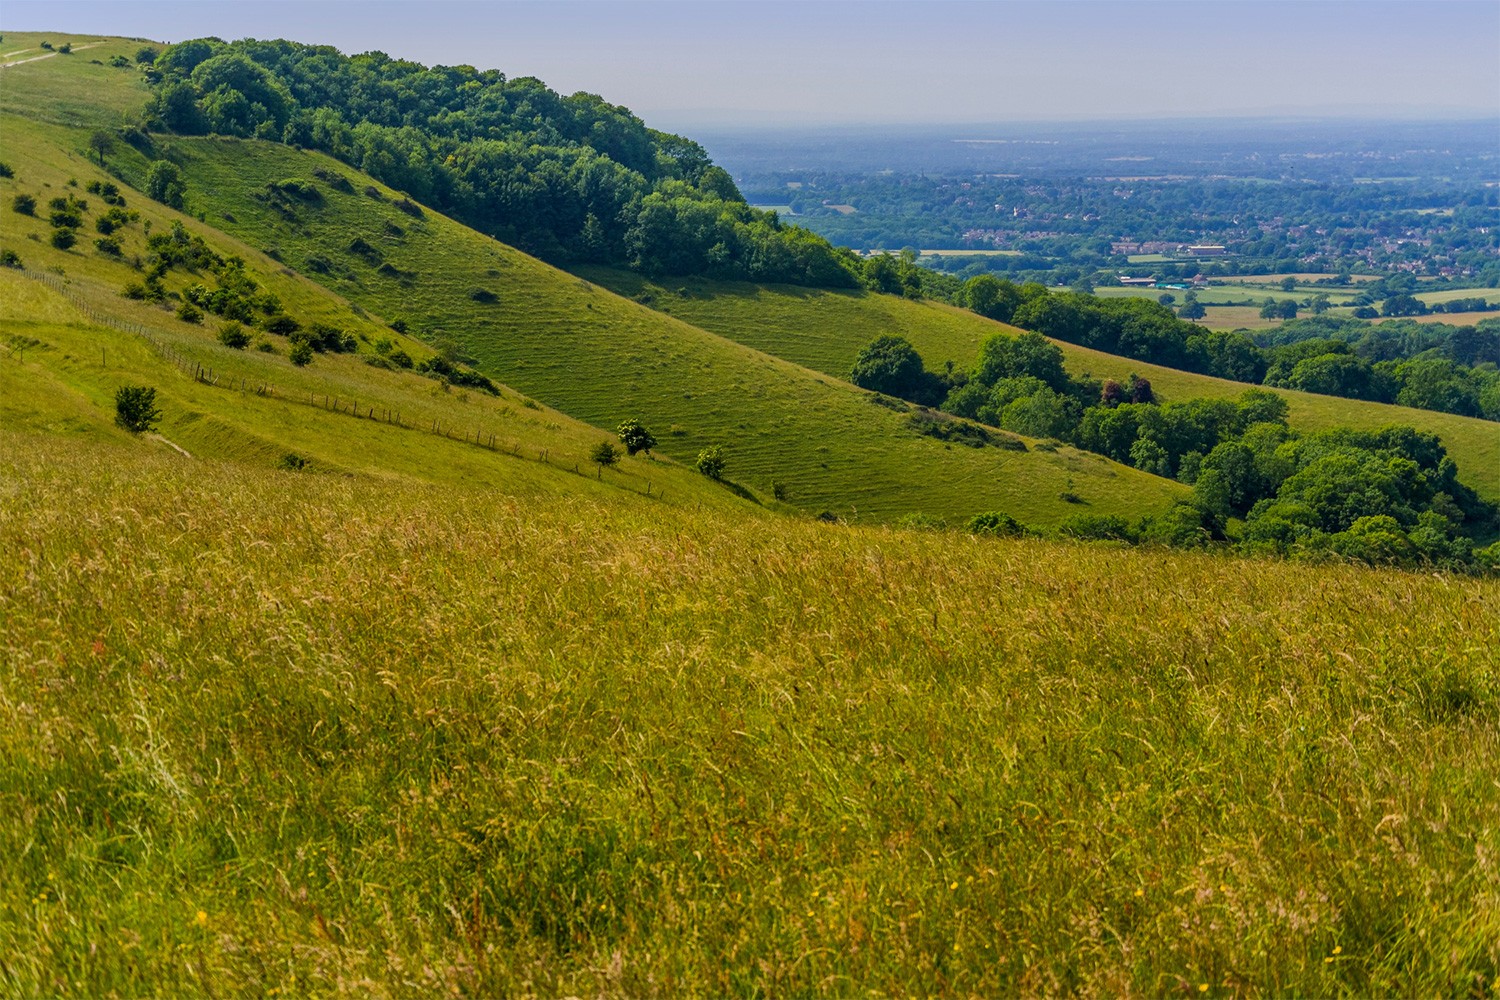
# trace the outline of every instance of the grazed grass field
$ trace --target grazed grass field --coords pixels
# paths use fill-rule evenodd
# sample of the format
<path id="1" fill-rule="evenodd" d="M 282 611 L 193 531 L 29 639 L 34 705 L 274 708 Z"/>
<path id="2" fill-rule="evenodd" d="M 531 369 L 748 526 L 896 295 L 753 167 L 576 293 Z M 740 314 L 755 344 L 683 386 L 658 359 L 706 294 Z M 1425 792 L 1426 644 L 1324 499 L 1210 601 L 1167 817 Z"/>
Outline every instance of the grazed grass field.
<path id="1" fill-rule="evenodd" d="M 0 454 L 0 983 L 9 995 L 520 993 L 524 994 L 1237 994 L 1484 995 L 1500 959 L 1500 661 L 1500 587 L 1486 581 L 1106 548 L 727 518 L 708 510 L 663 521 L 643 497 L 530 496 L 207 465 L 146 448 L 4 432 Z"/>

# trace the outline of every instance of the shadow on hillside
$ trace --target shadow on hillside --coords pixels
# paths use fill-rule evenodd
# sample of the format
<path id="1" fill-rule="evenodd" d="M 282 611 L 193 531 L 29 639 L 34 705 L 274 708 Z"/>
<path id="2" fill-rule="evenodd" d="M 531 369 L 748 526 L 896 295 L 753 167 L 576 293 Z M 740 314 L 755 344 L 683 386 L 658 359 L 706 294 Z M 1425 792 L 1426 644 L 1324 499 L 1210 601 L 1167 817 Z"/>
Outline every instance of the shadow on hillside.
<path id="1" fill-rule="evenodd" d="M 735 495 L 759 506 L 764 506 L 761 500 L 751 491 L 747 488 L 735 482 L 725 479 L 716 480 L 719 485 Z"/>

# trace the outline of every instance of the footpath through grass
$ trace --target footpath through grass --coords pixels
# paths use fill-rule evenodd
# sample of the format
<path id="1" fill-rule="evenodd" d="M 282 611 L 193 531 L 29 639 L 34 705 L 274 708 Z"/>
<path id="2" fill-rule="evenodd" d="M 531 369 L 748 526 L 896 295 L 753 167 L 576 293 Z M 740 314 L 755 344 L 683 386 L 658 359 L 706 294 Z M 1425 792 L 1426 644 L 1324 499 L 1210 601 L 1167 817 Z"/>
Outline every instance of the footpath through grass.
<path id="1" fill-rule="evenodd" d="M 769 520 L 681 510 L 668 521 L 643 497 L 532 496 L 206 465 L 140 446 L 5 432 L 0 445 L 0 991 L 12 995 L 413 993 L 664 995 L 758 993 L 1485 995 L 1500 963 L 1500 586 L 1492 581 Z"/>

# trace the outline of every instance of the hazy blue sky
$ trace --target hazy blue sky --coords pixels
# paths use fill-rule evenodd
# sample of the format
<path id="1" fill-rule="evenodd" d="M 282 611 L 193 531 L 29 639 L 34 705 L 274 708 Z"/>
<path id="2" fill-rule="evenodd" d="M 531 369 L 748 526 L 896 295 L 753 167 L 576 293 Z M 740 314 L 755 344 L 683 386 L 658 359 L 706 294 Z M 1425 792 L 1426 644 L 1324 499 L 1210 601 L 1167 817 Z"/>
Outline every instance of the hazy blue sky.
<path id="1" fill-rule="evenodd" d="M 6 0 L 0 7 L 0 30 L 47 30 L 137 35 L 168 41 L 204 35 L 278 37 L 333 45 L 348 53 L 374 49 L 425 63 L 463 63 L 541 78 L 560 92 L 593 91 L 667 127 L 721 121 L 773 123 L 965 121 L 1243 114 L 1401 116 L 1500 115 L 1500 3 L 1495 0 L 1183 0 L 1159 2 L 1064 0 L 772 2 L 639 2 L 635 0 L 556 0 L 549 2 L 368 2 L 364 0 L 170 0 Z"/>

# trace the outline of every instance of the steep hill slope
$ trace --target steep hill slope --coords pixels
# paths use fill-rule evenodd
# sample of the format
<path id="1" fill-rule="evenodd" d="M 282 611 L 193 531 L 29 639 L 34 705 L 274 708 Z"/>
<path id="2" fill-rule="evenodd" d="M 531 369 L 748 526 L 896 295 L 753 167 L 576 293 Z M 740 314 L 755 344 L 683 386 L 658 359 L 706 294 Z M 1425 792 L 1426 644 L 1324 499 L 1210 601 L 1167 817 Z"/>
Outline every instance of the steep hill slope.
<path id="1" fill-rule="evenodd" d="M 579 272 L 626 295 L 650 301 L 654 307 L 745 344 L 833 375 L 847 374 L 861 348 L 878 335 L 902 335 L 915 346 L 930 369 L 939 370 L 950 360 L 963 369 L 972 363 L 983 340 L 998 331 L 1019 331 L 958 308 L 869 293 L 718 282 L 702 279 L 649 281 L 629 272 L 598 268 Z M 1358 400 L 1276 389 L 1289 404 L 1289 423 L 1296 428 L 1309 431 L 1341 426 L 1375 430 L 1395 423 L 1439 434 L 1462 470 L 1461 478 L 1487 499 L 1500 501 L 1500 425 L 1479 419 Z M 1244 384 L 1145 363 L 1054 340 L 1072 374 L 1123 380 L 1132 372 L 1150 380 L 1159 395 L 1170 400 L 1237 397 L 1248 387 Z"/>
<path id="2" fill-rule="evenodd" d="M 993 447 L 968 448 L 921 434 L 911 414 L 872 405 L 870 396 L 843 383 L 653 312 L 460 226 L 329 158 L 276 144 L 242 140 L 137 136 L 133 146 L 118 142 L 106 157 L 108 173 L 139 189 L 152 162 L 170 158 L 187 178 L 186 209 L 203 219 L 189 233 L 212 225 L 275 260 L 264 267 L 288 283 L 299 271 L 338 293 L 340 323 L 357 310 L 383 316 L 525 393 L 603 429 L 635 416 L 657 432 L 663 454 L 689 463 L 703 446 L 723 444 L 729 460 L 725 478 L 768 503 L 774 493 L 804 510 L 889 520 L 912 512 L 959 521 L 984 510 L 1002 509 L 1033 525 L 1053 524 L 1080 508 L 1062 496 L 1080 497 L 1092 512 L 1135 516 L 1164 508 L 1184 493 L 1178 486 L 1070 449 L 1036 451 L 1009 435 L 995 435 Z M 15 139 L 14 177 L 0 180 L 0 198 L 29 191 L 50 197 L 70 180 L 110 179 L 89 158 L 89 130 L 49 123 L 30 98 L 6 98 L 4 128 Z M 98 296 L 133 279 L 126 267 L 80 248 L 63 252 L 48 246 L 45 222 L 11 213 L 4 217 L 0 239 L 30 270 L 60 268 L 71 278 L 92 274 Z M 59 58 L 7 68 L 5 93 L 78 88 L 79 63 Z M 137 93 L 127 74 L 89 84 Z M 183 216 L 153 204 L 148 214 L 162 226 Z M 367 341 L 387 335 L 363 328 Z"/>
<path id="3" fill-rule="evenodd" d="M 790 501 L 806 509 L 889 519 L 914 512 L 959 520 L 988 509 L 1003 509 L 1035 525 L 1053 523 L 1075 510 L 1060 494 L 1078 494 L 1099 513 L 1137 514 L 1162 508 L 1179 488 L 1083 453 L 956 447 L 920 434 L 910 426 L 911 415 L 871 405 L 869 394 L 633 304 L 426 211 L 415 218 L 396 193 L 370 184 L 327 158 L 254 142 L 206 139 L 161 141 L 157 152 L 179 158 L 194 198 L 212 190 L 218 224 L 322 280 L 340 294 L 388 317 L 401 317 L 430 341 L 450 344 L 491 376 L 605 429 L 634 415 L 656 430 L 663 453 L 687 462 L 705 445 L 724 444 L 729 454 L 728 478 L 768 497 L 775 482 Z M 267 182 L 299 177 L 321 189 L 317 205 L 262 201 Z M 348 193 L 315 180 L 313 171 L 350 179 Z M 122 153 L 119 165 L 128 177 L 132 165 Z"/>

